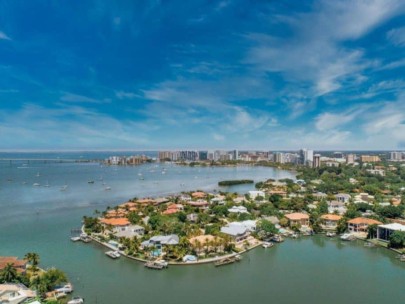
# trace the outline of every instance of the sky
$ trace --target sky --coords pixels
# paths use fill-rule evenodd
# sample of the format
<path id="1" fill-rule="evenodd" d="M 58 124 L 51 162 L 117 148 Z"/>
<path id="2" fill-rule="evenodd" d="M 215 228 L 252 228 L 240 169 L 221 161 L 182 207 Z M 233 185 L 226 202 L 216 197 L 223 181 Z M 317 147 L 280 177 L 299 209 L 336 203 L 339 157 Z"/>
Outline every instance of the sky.
<path id="1" fill-rule="evenodd" d="M 274 150 L 307 148 L 316 150 L 405 149 L 405 0 L 302 1 L 240 0 L 206 1 L 76 0 L 0 0 L 0 150 L 203 149 L 253 149 Z"/>

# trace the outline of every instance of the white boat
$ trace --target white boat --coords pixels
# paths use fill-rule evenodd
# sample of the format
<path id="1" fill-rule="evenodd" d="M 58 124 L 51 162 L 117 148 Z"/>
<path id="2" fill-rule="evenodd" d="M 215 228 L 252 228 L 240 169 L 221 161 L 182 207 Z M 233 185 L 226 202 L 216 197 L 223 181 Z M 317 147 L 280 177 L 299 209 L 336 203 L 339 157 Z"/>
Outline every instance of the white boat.
<path id="1" fill-rule="evenodd" d="M 335 237 L 336 235 L 336 233 L 332 232 L 327 232 L 326 235 L 328 237 Z"/>
<path id="2" fill-rule="evenodd" d="M 68 284 L 61 286 L 55 288 L 55 291 L 65 293 L 65 294 L 72 293 L 73 291 L 73 287 L 69 282 Z"/>
<path id="3" fill-rule="evenodd" d="M 72 300 L 68 301 L 67 304 L 82 304 L 84 303 L 84 299 L 80 297 L 73 297 Z"/>
<path id="4" fill-rule="evenodd" d="M 74 237 L 71 237 L 70 240 L 74 242 L 80 241 L 82 239 L 78 236 Z"/>
<path id="5" fill-rule="evenodd" d="M 262 247 L 265 248 L 269 248 L 275 245 L 273 244 L 275 243 L 269 242 L 263 242 Z"/>
<path id="6" fill-rule="evenodd" d="M 68 185 L 65 185 L 61 187 L 60 190 L 61 191 L 65 191 L 68 187 Z"/>
<path id="7" fill-rule="evenodd" d="M 36 174 L 36 177 L 40 177 L 41 176 L 39 172 Z"/>
<path id="8" fill-rule="evenodd" d="M 108 187 L 105 187 L 106 192 L 107 191 L 111 190 L 111 187 L 107 186 Z"/>
<path id="9" fill-rule="evenodd" d="M 348 241 L 353 241 L 355 238 L 355 236 L 351 234 L 347 233 L 344 234 L 340 236 L 341 240 Z"/>
<path id="10" fill-rule="evenodd" d="M 47 183 L 43 186 L 46 187 L 50 187 L 48 180 Z"/>
<path id="11" fill-rule="evenodd" d="M 294 233 L 291 235 L 291 237 L 296 239 L 300 236 L 296 233 Z"/>
<path id="12" fill-rule="evenodd" d="M 34 183 L 33 186 L 38 187 L 41 185 L 38 183 Z"/>
<path id="13" fill-rule="evenodd" d="M 120 257 L 121 256 L 119 252 L 117 251 L 108 251 L 104 253 L 111 258 L 116 259 Z"/>

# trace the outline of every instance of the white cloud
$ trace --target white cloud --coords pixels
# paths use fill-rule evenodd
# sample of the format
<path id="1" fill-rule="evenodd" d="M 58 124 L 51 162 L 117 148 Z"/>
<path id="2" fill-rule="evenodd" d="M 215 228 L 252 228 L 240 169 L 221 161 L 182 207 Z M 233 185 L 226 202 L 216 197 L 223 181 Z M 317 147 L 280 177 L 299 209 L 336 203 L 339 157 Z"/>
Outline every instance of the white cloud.
<path id="1" fill-rule="evenodd" d="M 401 46 L 401 47 L 405 46 L 405 27 L 403 27 L 399 28 L 393 29 L 387 32 L 387 37 L 394 45 Z"/>
<path id="2" fill-rule="evenodd" d="M 250 34 L 246 36 L 255 44 L 249 51 L 246 62 L 253 65 L 260 70 L 282 73 L 289 82 L 301 83 L 306 82 L 312 85 L 313 95 L 318 96 L 324 95 L 337 90 L 350 81 L 362 79 L 362 73 L 365 69 L 373 66 L 374 62 L 365 59 L 362 50 L 343 46 L 342 42 L 360 38 L 381 24 L 390 17 L 400 14 L 404 9 L 404 1 L 387 1 L 323 1 L 315 7 L 315 11 L 293 15 L 288 18 L 279 18 L 280 22 L 286 24 L 292 28 L 294 34 L 288 37 L 276 37 L 269 34 Z"/>
<path id="3" fill-rule="evenodd" d="M 61 96 L 60 100 L 65 102 L 80 103 L 92 103 L 96 104 L 105 103 L 109 103 L 110 101 L 111 100 L 107 99 L 100 100 L 92 98 L 82 95 L 75 94 L 67 92 L 62 92 L 63 95 Z"/>
<path id="4" fill-rule="evenodd" d="M 135 93 L 131 92 L 120 91 L 116 91 L 115 94 L 117 98 L 122 99 L 132 99 L 138 97 L 139 97 L 139 95 Z"/>
<path id="5" fill-rule="evenodd" d="M 0 40 L 11 40 L 11 38 L 4 33 L 5 32 L 0 31 Z"/>

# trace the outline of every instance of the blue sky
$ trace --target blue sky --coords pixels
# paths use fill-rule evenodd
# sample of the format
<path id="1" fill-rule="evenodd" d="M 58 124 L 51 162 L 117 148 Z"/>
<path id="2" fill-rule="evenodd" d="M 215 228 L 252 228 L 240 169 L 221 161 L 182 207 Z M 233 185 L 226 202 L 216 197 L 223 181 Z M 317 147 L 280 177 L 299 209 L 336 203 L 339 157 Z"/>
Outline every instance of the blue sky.
<path id="1" fill-rule="evenodd" d="M 257 1 L 235 0 L 213 1 L 80 1 L 76 0 L 46 1 L 0 0 L 0 149 L 179 149 L 186 148 L 297 149 L 301 147 L 320 149 L 405 149 L 405 2 L 400 0 L 372 1 Z"/>

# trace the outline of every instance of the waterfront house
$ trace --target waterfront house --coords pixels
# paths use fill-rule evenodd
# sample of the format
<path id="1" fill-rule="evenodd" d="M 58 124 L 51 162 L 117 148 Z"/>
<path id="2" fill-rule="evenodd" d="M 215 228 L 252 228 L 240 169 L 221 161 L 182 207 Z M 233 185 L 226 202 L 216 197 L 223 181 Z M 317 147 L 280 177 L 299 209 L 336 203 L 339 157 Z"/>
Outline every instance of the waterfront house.
<path id="1" fill-rule="evenodd" d="M 377 238 L 383 241 L 389 241 L 390 239 L 391 234 L 396 231 L 400 231 L 405 232 L 405 225 L 404 225 L 397 223 L 392 223 L 384 225 L 379 225 L 378 227 L 377 234 Z"/>
<path id="2" fill-rule="evenodd" d="M 258 197 L 262 197 L 263 198 L 265 197 L 265 193 L 262 191 L 249 191 L 249 195 L 250 199 L 254 200 Z"/>
<path id="3" fill-rule="evenodd" d="M 197 192 L 193 192 L 191 195 L 192 198 L 201 199 L 205 198 L 208 195 L 204 192 L 198 191 Z"/>
<path id="4" fill-rule="evenodd" d="M 367 232 L 368 226 L 371 225 L 375 224 L 376 225 L 381 225 L 382 223 L 376 220 L 362 217 L 358 217 L 353 219 L 352 219 L 347 222 L 349 232 L 352 233 L 363 232 Z"/>
<path id="5" fill-rule="evenodd" d="M 249 214 L 249 213 L 246 207 L 242 206 L 234 206 L 231 208 L 227 210 L 231 213 L 235 213 L 239 214 L 244 213 Z"/>
<path id="6" fill-rule="evenodd" d="M 341 202 L 345 204 L 349 203 L 350 199 L 351 199 L 351 195 L 350 194 L 342 193 L 338 193 L 340 194 L 336 194 L 335 197 L 338 202 Z"/>
<path id="7" fill-rule="evenodd" d="M 159 251 L 159 255 L 163 246 L 170 245 L 178 245 L 179 243 L 179 237 L 174 234 L 170 234 L 172 235 L 167 235 L 163 236 L 163 235 L 154 236 L 148 240 L 141 243 L 142 248 L 152 247 L 154 246 Z"/>
<path id="8" fill-rule="evenodd" d="M 303 213 L 290 213 L 292 214 L 287 214 L 284 216 L 288 219 L 290 227 L 297 226 L 309 226 L 309 217 L 307 214 Z"/>
<path id="9" fill-rule="evenodd" d="M 327 230 L 336 230 L 339 220 L 343 217 L 335 214 L 325 214 L 321 216 L 321 225 L 322 229 Z"/>
<path id="10" fill-rule="evenodd" d="M 144 235 L 145 231 L 144 227 L 137 225 L 129 225 L 127 226 L 118 226 L 114 227 L 113 232 L 115 236 L 119 238 L 122 237 L 130 238 L 137 237 L 142 237 L 140 236 Z"/>
<path id="11" fill-rule="evenodd" d="M 248 221 L 238 222 L 232 222 L 225 226 L 221 228 L 221 232 L 228 235 L 232 237 L 232 238 L 235 242 L 239 242 L 245 240 L 250 234 L 252 232 L 256 230 L 256 221 L 250 220 L 246 220 Z"/>
<path id="12" fill-rule="evenodd" d="M 130 224 L 129 220 L 126 218 L 100 218 L 99 220 L 101 224 L 105 225 L 106 226 L 120 227 L 122 227 L 129 226 Z"/>
<path id="13" fill-rule="evenodd" d="M 33 300 L 37 295 L 35 291 L 29 289 L 25 286 L 22 284 L 0 284 L 0 303 L 9 304 L 29 303 L 28 302 L 29 300 Z"/>
<path id="14" fill-rule="evenodd" d="M 0 273 L 7 265 L 8 264 L 12 264 L 19 274 L 20 273 L 25 273 L 26 271 L 27 265 L 27 261 L 25 260 L 19 260 L 18 257 L 0 257 Z"/>
<path id="15" fill-rule="evenodd" d="M 186 203 L 193 207 L 196 207 L 203 210 L 208 208 L 209 204 L 207 201 L 203 200 L 199 200 L 195 201 L 190 201 Z"/>

